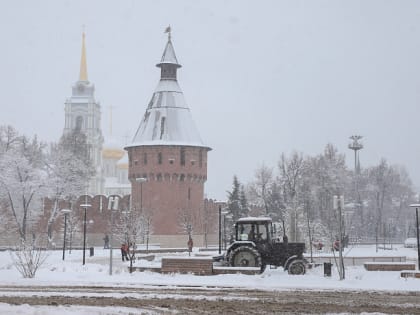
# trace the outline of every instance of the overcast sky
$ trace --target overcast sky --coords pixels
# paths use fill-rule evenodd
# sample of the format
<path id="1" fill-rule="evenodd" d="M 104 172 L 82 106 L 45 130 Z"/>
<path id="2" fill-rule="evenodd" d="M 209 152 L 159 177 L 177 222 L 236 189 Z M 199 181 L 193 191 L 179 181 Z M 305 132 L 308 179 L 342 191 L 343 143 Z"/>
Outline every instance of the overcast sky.
<path id="1" fill-rule="evenodd" d="M 364 167 L 377 164 L 383 156 L 392 164 L 405 165 L 416 186 L 420 187 L 420 143 L 419 139 L 420 97 L 420 1 L 195 1 L 12 1 L 0 0 L 0 125 L 9 124 L 28 136 L 37 134 L 42 141 L 57 141 L 61 135 L 64 125 L 64 102 L 71 94 L 71 87 L 79 76 L 82 25 L 86 25 L 86 43 L 89 80 L 96 85 L 96 98 L 102 105 L 102 125 L 105 138 L 109 136 L 109 106 L 113 105 L 113 135 L 123 143 L 132 139 L 161 74 L 155 64 L 160 60 L 167 38 L 163 31 L 170 23 L 174 47 L 179 61 L 183 66 L 178 72 L 178 79 L 202 138 L 213 150 L 209 152 L 206 194 L 210 198 L 225 199 L 235 173 L 243 184 L 253 179 L 255 170 L 263 164 L 275 167 L 282 152 L 289 154 L 294 150 L 311 155 L 320 154 L 328 142 L 334 144 L 345 155 L 349 167 L 353 166 L 353 154 L 347 147 L 351 134 L 363 134 L 365 147 L 361 152 L 361 163 Z"/>

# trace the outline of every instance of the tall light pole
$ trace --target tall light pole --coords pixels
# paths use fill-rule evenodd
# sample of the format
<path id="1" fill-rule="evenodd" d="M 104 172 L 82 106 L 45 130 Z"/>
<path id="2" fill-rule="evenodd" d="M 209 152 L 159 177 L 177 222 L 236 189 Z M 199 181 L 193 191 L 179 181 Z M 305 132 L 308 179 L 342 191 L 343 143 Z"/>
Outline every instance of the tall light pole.
<path id="1" fill-rule="evenodd" d="M 344 197 L 341 195 L 334 195 L 333 198 L 333 207 L 336 211 L 338 208 L 339 216 L 339 266 L 340 280 L 346 279 L 345 278 L 345 273 L 343 255 L 342 256 L 343 248 L 343 224 L 342 209 L 344 206 Z"/>
<path id="2" fill-rule="evenodd" d="M 142 188 L 142 184 L 147 181 L 147 178 L 143 177 L 140 177 L 135 179 L 138 184 L 139 182 L 140 186 L 140 213 L 144 218 L 143 213 L 143 197 Z M 146 235 L 146 252 L 148 252 L 149 233 L 150 232 L 149 225 L 149 218 L 147 218 L 147 226 L 145 231 Z M 143 243 L 144 243 L 144 238 L 142 239 Z"/>
<path id="3" fill-rule="evenodd" d="M 220 204 L 219 207 L 218 211 L 219 227 L 219 254 L 221 254 L 222 242 L 222 214 L 223 216 L 223 238 L 226 248 L 225 232 L 226 232 L 225 219 L 225 215 L 229 213 L 228 211 L 222 211 L 222 208 Z"/>
<path id="4" fill-rule="evenodd" d="M 81 207 L 84 208 L 84 224 L 83 241 L 83 265 L 85 265 L 85 259 L 86 241 L 86 229 L 87 213 L 87 208 L 91 207 L 91 205 L 89 204 L 82 204 Z"/>
<path id="5" fill-rule="evenodd" d="M 420 270 L 420 244 L 419 227 L 419 220 L 418 209 L 420 208 L 420 204 L 412 204 L 409 206 L 416 209 L 416 224 L 417 238 L 417 242 L 418 260 L 418 270 Z"/>
<path id="6" fill-rule="evenodd" d="M 63 244 L 63 250 L 62 259 L 64 262 L 65 258 L 65 254 L 66 238 L 67 220 L 67 215 L 73 211 L 69 209 L 62 209 L 61 212 L 62 213 L 64 214 L 64 227 Z"/>
<path id="7" fill-rule="evenodd" d="M 358 151 L 362 149 L 363 149 L 363 144 L 358 140 L 361 140 L 363 137 L 359 135 L 354 135 L 349 138 L 354 141 L 348 145 L 348 148 L 354 151 L 355 171 L 356 174 L 360 172 L 360 163 Z"/>
<path id="8" fill-rule="evenodd" d="M 136 182 L 140 183 L 140 211 L 142 214 L 143 206 L 142 208 L 143 203 L 143 199 L 142 194 L 143 196 L 142 189 L 142 184 L 147 181 L 147 178 L 141 177 L 140 178 L 136 178 Z"/>
<path id="9" fill-rule="evenodd" d="M 118 198 L 114 196 L 115 197 L 110 197 L 109 204 L 108 202 L 108 207 L 111 211 L 111 220 L 110 239 L 110 252 L 109 271 L 109 275 L 112 275 L 112 271 L 113 265 L 112 267 L 113 253 L 113 237 L 114 217 L 114 211 L 117 211 L 118 209 Z"/>
<path id="10" fill-rule="evenodd" d="M 222 242 L 221 237 L 221 216 L 222 214 L 221 205 L 219 205 L 218 213 L 219 225 L 219 254 L 221 254 L 221 246 Z"/>
<path id="11" fill-rule="evenodd" d="M 364 224 L 363 223 L 364 219 L 363 216 L 363 212 L 361 199 L 359 191 L 358 181 L 359 181 L 358 175 L 360 174 L 360 165 L 359 152 L 362 148 L 363 150 L 363 145 L 360 141 L 363 137 L 359 135 L 354 135 L 349 138 L 353 141 L 348 145 L 348 148 L 354 151 L 354 162 L 355 168 L 354 173 L 355 171 L 354 183 L 355 193 L 357 196 L 357 206 L 360 217 L 360 223 Z"/>

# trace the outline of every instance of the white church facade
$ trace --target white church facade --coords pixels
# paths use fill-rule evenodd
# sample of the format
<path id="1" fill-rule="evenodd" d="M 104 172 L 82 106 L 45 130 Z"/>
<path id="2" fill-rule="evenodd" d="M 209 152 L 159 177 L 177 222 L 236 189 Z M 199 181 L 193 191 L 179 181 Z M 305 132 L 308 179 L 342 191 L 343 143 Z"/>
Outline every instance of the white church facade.
<path id="1" fill-rule="evenodd" d="M 82 39 L 82 47 L 79 79 L 72 85 L 72 94 L 65 102 L 65 121 L 63 133 L 67 134 L 75 130 L 82 131 L 86 136 L 89 149 L 89 154 L 95 167 L 95 174 L 88 183 L 87 194 L 92 195 L 126 195 L 131 193 L 131 185 L 128 179 L 128 161 L 127 154 L 122 145 L 117 143 L 110 138 L 105 140 L 102 132 L 101 123 L 101 104 L 94 98 L 95 86 L 88 79 L 85 39 L 85 35 L 83 32 Z"/>

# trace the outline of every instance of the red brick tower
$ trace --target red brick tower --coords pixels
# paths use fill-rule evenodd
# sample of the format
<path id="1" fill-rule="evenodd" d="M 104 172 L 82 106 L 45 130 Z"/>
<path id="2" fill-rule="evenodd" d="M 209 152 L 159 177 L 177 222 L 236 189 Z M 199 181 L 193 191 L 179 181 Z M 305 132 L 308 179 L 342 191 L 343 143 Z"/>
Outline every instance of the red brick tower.
<path id="1" fill-rule="evenodd" d="M 191 114 L 177 81 L 177 71 L 181 66 L 177 60 L 171 40 L 170 30 L 168 30 L 168 40 L 161 61 L 156 66 L 161 69 L 161 77 L 135 135 L 132 143 L 125 148 L 128 152 L 129 160 L 129 178 L 132 184 L 132 198 L 131 209 L 140 211 L 145 217 L 150 218 L 150 242 L 159 243 L 163 246 L 185 246 L 189 228 L 194 236 L 195 245 L 202 243 L 203 226 L 204 184 L 207 178 L 207 152 L 211 149 L 204 144 L 193 121 Z"/>

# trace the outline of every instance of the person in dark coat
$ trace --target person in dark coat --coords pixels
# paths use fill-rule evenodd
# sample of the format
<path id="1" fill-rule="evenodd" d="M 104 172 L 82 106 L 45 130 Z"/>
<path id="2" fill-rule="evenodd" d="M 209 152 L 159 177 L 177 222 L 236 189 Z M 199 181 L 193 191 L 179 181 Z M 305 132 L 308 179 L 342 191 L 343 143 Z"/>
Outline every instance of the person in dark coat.
<path id="1" fill-rule="evenodd" d="M 125 261 L 129 261 L 128 254 L 128 246 L 126 244 L 122 244 L 121 247 L 121 249 L 122 261 L 127 260 Z"/>
<path id="2" fill-rule="evenodd" d="M 103 237 L 104 243 L 104 249 L 109 249 L 109 236 L 107 235 L 105 235 L 104 239 Z"/>

